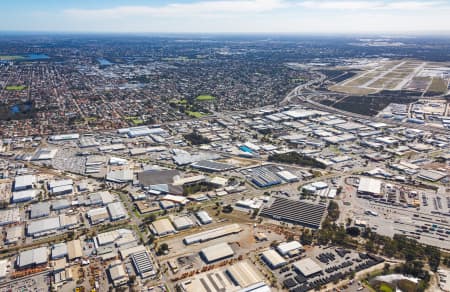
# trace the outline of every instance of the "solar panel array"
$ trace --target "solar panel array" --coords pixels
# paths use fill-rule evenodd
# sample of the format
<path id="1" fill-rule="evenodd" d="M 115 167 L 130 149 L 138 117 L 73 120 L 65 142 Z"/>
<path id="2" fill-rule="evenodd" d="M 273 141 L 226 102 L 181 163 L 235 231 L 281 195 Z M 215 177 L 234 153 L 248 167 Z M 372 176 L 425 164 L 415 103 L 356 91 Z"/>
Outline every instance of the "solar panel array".
<path id="1" fill-rule="evenodd" d="M 147 273 L 154 273 L 154 268 L 151 260 L 149 254 L 145 251 L 144 251 L 133 254 L 131 258 L 134 265 L 138 274 L 143 275 Z"/>
<path id="2" fill-rule="evenodd" d="M 277 197 L 269 207 L 264 207 L 260 214 L 262 216 L 269 217 L 278 220 L 285 221 L 291 223 L 300 225 L 311 228 L 318 229 L 320 226 L 326 207 L 327 206 L 298 201 Z"/>
<path id="3" fill-rule="evenodd" d="M 260 168 L 255 168 L 253 169 L 251 174 L 252 178 L 251 181 L 257 186 L 262 188 L 271 186 L 281 184 L 282 182 L 281 178 L 274 173 L 268 169 L 264 167 L 258 167 Z"/>
<path id="4" fill-rule="evenodd" d="M 207 160 L 203 160 L 201 161 L 191 164 L 192 167 L 210 171 L 223 171 L 230 170 L 236 167 L 232 166 L 234 165 L 219 162 L 215 161 Z"/>

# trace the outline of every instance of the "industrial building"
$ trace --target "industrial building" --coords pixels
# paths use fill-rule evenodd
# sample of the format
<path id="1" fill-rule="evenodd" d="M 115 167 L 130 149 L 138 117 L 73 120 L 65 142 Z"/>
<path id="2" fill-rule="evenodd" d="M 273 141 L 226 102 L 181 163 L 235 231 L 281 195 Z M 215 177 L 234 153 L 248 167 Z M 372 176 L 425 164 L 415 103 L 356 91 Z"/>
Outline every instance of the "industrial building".
<path id="1" fill-rule="evenodd" d="M 251 262 L 245 260 L 233 264 L 227 268 L 221 269 L 215 269 L 204 273 L 198 274 L 180 283 L 179 287 L 182 291 L 189 292 L 209 292 L 216 291 L 239 292 L 248 292 L 252 291 L 256 292 L 270 292 L 271 290 L 264 281 L 264 278 Z"/>
<path id="2" fill-rule="evenodd" d="M 50 203 L 48 202 L 40 202 L 30 206 L 30 219 L 34 219 L 42 217 L 46 217 L 49 216 L 50 212 Z"/>
<path id="3" fill-rule="evenodd" d="M 268 205 L 264 207 L 260 213 L 261 216 L 267 217 L 271 218 L 275 220 L 285 221 L 294 224 L 296 224 L 310 228 L 318 229 L 325 214 L 326 206 L 322 205 L 292 200 L 284 198 L 279 197 L 275 197 Z"/>
<path id="4" fill-rule="evenodd" d="M 235 263 L 228 267 L 227 272 L 233 282 L 237 284 L 240 288 L 242 289 L 238 291 L 244 291 L 248 292 L 252 291 L 265 292 L 270 292 L 271 290 L 264 281 L 264 278 L 261 274 L 251 262 L 246 260 Z"/>
<path id="5" fill-rule="evenodd" d="M 20 176 L 16 176 L 14 180 L 14 184 L 13 189 L 14 192 L 17 192 L 33 188 L 33 184 L 37 182 L 36 176 L 34 175 L 24 175 Z"/>
<path id="6" fill-rule="evenodd" d="M 435 182 L 439 181 L 448 176 L 448 174 L 446 173 L 434 170 L 421 169 L 417 177 L 428 181 Z"/>
<path id="7" fill-rule="evenodd" d="M 108 211 L 106 207 L 99 207 L 101 208 L 97 208 L 89 210 L 86 213 L 87 219 L 88 217 L 92 225 L 98 224 L 103 222 L 109 219 L 109 215 Z"/>
<path id="8" fill-rule="evenodd" d="M 73 180 L 71 179 L 63 179 L 61 180 L 54 180 L 50 181 L 47 183 L 48 189 L 51 194 L 55 196 L 71 194 L 73 191 Z"/>
<path id="9" fill-rule="evenodd" d="M 45 264 L 48 262 L 48 248 L 46 247 L 39 247 L 41 248 L 30 249 L 32 250 L 21 251 L 18 256 L 16 261 L 16 265 L 18 269 L 28 268 Z"/>
<path id="10" fill-rule="evenodd" d="M 212 223 L 212 219 L 206 211 L 200 211 L 196 213 L 196 217 L 200 220 L 201 224 L 205 225 L 208 224 Z"/>
<path id="11" fill-rule="evenodd" d="M 156 274 L 153 263 L 149 254 L 147 251 L 140 251 L 142 252 L 135 253 L 131 255 L 132 262 L 137 274 L 142 278 L 154 277 Z"/>
<path id="12" fill-rule="evenodd" d="M 51 206 L 52 210 L 57 211 L 68 208 L 71 206 L 71 202 L 69 200 L 65 199 L 61 199 L 59 200 L 55 200 L 51 202 Z"/>
<path id="13" fill-rule="evenodd" d="M 272 249 L 265 251 L 261 254 L 262 259 L 273 269 L 276 269 L 285 265 L 287 262 L 281 255 L 274 250 Z"/>
<path id="14" fill-rule="evenodd" d="M 281 184 L 282 182 L 281 178 L 275 173 L 265 167 L 257 167 L 259 168 L 255 168 L 251 169 L 251 182 L 257 186 L 263 188 L 269 187 L 275 185 Z"/>
<path id="15" fill-rule="evenodd" d="M 242 228 L 238 225 L 240 224 L 232 224 L 205 231 L 191 235 L 185 237 L 183 240 L 186 245 L 194 244 L 195 243 L 204 242 L 221 237 L 232 234 L 238 233 L 242 231 Z"/>
<path id="16" fill-rule="evenodd" d="M 206 263 L 210 263 L 218 261 L 226 258 L 231 257 L 235 254 L 233 250 L 229 244 L 225 242 L 223 242 L 218 244 L 204 248 L 200 251 L 201 256 Z"/>
<path id="17" fill-rule="evenodd" d="M 136 238 L 131 230 L 125 229 L 116 229 L 118 230 L 114 230 L 98 234 L 96 237 L 96 242 L 97 246 L 102 246 L 111 244 L 115 243 L 114 244 L 119 247 L 136 241 Z"/>
<path id="18" fill-rule="evenodd" d="M 23 226 L 12 226 L 7 229 L 6 232 L 5 244 L 14 244 L 22 240 L 23 236 Z"/>
<path id="19" fill-rule="evenodd" d="M 381 180 L 376 179 L 367 177 L 360 177 L 357 193 L 362 196 L 380 196 L 381 194 Z"/>
<path id="20" fill-rule="evenodd" d="M 191 167 L 204 171 L 209 172 L 219 172 L 231 170 L 235 168 L 233 165 L 210 160 L 203 160 L 201 161 L 195 162 L 191 164 Z"/>
<path id="21" fill-rule="evenodd" d="M 21 203 L 33 200 L 40 194 L 40 191 L 35 189 L 25 189 L 27 190 L 23 190 L 15 192 L 12 193 L 11 202 L 14 203 Z"/>
<path id="22" fill-rule="evenodd" d="M 126 273 L 122 263 L 120 260 L 117 260 L 110 264 L 110 265 L 108 270 L 110 278 L 112 282 L 114 287 L 118 287 L 127 283 L 129 280 L 128 274 Z"/>
<path id="23" fill-rule="evenodd" d="M 83 256 L 81 241 L 78 239 L 70 241 L 67 242 L 67 248 L 68 258 L 70 261 L 74 260 Z"/>
<path id="24" fill-rule="evenodd" d="M 176 231 L 175 230 L 169 219 L 165 218 L 163 219 L 157 220 L 152 223 L 152 231 L 155 235 L 159 236 L 163 236 L 174 233 Z"/>
<path id="25" fill-rule="evenodd" d="M 140 127 L 135 127 L 119 129 L 118 132 L 120 134 L 126 134 L 131 138 L 153 135 L 163 134 L 167 133 L 161 128 L 150 128 L 146 126 L 138 126 Z"/>
<path id="26" fill-rule="evenodd" d="M 303 249 L 303 247 L 301 243 L 297 241 L 292 241 L 288 242 L 280 243 L 276 248 L 279 253 L 283 256 L 291 256 L 296 254 Z"/>
<path id="27" fill-rule="evenodd" d="M 112 221 L 123 219 L 127 218 L 128 215 L 126 210 L 125 209 L 125 208 L 121 202 L 115 202 L 107 205 L 107 209 L 109 213 L 110 219 Z"/>
<path id="28" fill-rule="evenodd" d="M 72 133 L 74 134 L 69 134 L 53 135 L 49 137 L 49 140 L 52 141 L 56 142 L 63 141 L 76 140 L 80 138 L 80 135 L 76 133 Z"/>
<path id="29" fill-rule="evenodd" d="M 5 225 L 7 225 L 19 222 L 21 221 L 20 213 L 20 209 L 18 208 L 11 208 L 13 209 L 0 210 L 0 226 Z"/>
<path id="30" fill-rule="evenodd" d="M 171 219 L 174 226 L 175 226 L 176 230 L 182 230 L 190 228 L 194 226 L 194 224 L 192 220 L 187 216 L 176 216 L 178 217 L 174 217 Z"/>
<path id="31" fill-rule="evenodd" d="M 306 277 L 309 277 L 321 272 L 323 270 L 322 269 L 315 261 L 310 258 L 305 258 L 298 261 L 293 264 L 294 269 Z"/>
<path id="32" fill-rule="evenodd" d="M 132 170 L 128 168 L 123 168 L 125 169 L 113 170 L 107 173 L 106 178 L 106 180 L 116 183 L 123 183 L 132 182 L 134 177 L 133 171 Z"/>
<path id="33" fill-rule="evenodd" d="M 36 237 L 45 234 L 47 234 L 55 232 L 61 227 L 59 217 L 48 217 L 50 218 L 46 218 L 38 220 L 28 222 L 27 227 L 27 235 Z"/>
<path id="34" fill-rule="evenodd" d="M 2 280 L 6 278 L 9 262 L 8 259 L 2 259 L 4 260 L 0 260 L 0 280 Z"/>
<path id="35" fill-rule="evenodd" d="M 83 201 L 79 203 L 85 205 L 87 206 L 96 205 L 106 206 L 110 203 L 114 202 L 115 199 L 113 195 L 108 191 L 100 191 L 98 192 L 89 194 L 87 198 Z"/>
<path id="36" fill-rule="evenodd" d="M 78 215 L 74 215 L 70 216 L 68 215 L 62 214 L 55 217 L 51 217 L 35 220 L 28 222 L 27 227 L 27 235 L 29 236 L 38 237 L 49 234 L 57 232 L 58 230 L 62 230 L 66 228 L 70 228 L 76 226 L 78 223 Z"/>
<path id="37" fill-rule="evenodd" d="M 54 260 L 66 257 L 68 253 L 67 248 L 67 244 L 63 242 L 55 244 L 50 248 L 51 252 L 51 259 Z"/>
<path id="38" fill-rule="evenodd" d="M 31 160 L 35 161 L 44 160 L 49 160 L 53 159 L 58 151 L 58 149 L 47 149 L 41 148 L 36 151 L 32 157 Z"/>
<path id="39" fill-rule="evenodd" d="M 213 292 L 220 291 L 235 292 L 240 291 L 239 287 L 233 282 L 224 270 L 217 269 L 196 275 L 195 276 L 185 280 L 179 284 L 180 290 L 186 292 Z"/>
<path id="40" fill-rule="evenodd" d="M 280 177 L 285 181 L 290 183 L 293 182 L 299 181 L 299 177 L 286 170 L 284 170 L 276 173 L 276 174 Z"/>

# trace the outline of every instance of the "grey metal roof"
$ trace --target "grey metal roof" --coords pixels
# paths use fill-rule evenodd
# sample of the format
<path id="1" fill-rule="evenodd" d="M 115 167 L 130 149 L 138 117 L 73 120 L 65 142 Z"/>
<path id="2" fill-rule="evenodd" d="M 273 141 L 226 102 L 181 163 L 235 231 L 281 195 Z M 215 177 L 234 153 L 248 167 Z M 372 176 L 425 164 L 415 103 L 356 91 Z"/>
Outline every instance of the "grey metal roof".
<path id="1" fill-rule="evenodd" d="M 52 217 L 48 218 L 37 220 L 32 221 L 28 223 L 27 228 L 27 234 L 31 235 L 39 233 L 51 231 L 56 230 L 60 228 L 60 224 L 59 217 Z"/>
<path id="2" fill-rule="evenodd" d="M 33 265 L 37 265 L 47 263 L 48 259 L 48 251 L 47 247 L 42 247 L 34 249 L 23 251 L 19 253 L 19 255 L 17 259 L 17 266 L 20 267 L 25 267 Z"/>
<path id="3" fill-rule="evenodd" d="M 50 203 L 48 202 L 41 202 L 31 205 L 30 210 L 30 218 L 33 219 L 41 217 L 48 216 L 50 213 Z"/>
<path id="4" fill-rule="evenodd" d="M 62 200 L 56 200 L 51 203 L 53 211 L 54 210 L 59 210 L 67 208 L 71 206 L 71 205 L 70 201 L 65 199 L 60 199 Z"/>
<path id="5" fill-rule="evenodd" d="M 122 218 L 127 216 L 127 212 L 121 202 L 114 202 L 116 203 L 111 203 L 107 205 L 107 208 L 111 218 L 112 220 Z"/>

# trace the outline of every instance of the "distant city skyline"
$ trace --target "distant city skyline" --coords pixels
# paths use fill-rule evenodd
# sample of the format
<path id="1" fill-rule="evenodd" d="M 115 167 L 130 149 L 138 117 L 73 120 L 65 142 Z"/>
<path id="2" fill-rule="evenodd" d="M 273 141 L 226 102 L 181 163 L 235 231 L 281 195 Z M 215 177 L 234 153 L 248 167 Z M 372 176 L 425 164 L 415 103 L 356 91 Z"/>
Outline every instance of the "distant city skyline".
<path id="1" fill-rule="evenodd" d="M 420 33 L 448 34 L 450 30 L 450 1 L 431 0 L 425 1 L 374 0 L 327 0 L 323 1 L 305 0 L 179 0 L 172 1 L 116 0 L 104 0 L 90 1 L 84 0 L 70 1 L 44 0 L 38 1 L 25 0 L 21 1 L 2 1 L 0 8 L 3 13 L 0 25 L 0 31 L 73 32 L 144 33 L 352 33 L 393 33 L 397 34 Z"/>

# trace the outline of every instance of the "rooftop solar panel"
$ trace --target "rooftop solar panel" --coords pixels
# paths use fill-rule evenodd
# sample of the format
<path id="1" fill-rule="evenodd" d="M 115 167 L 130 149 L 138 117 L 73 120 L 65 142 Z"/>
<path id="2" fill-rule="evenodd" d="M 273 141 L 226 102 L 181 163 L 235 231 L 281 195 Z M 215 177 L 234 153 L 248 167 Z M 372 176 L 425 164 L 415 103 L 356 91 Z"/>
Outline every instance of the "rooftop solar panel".
<path id="1" fill-rule="evenodd" d="M 277 197 L 270 206 L 264 207 L 260 214 L 262 216 L 268 217 L 272 218 L 276 220 L 286 221 L 291 223 L 300 225 L 315 229 L 319 228 L 326 208 L 325 206 L 321 205 L 314 204 L 282 198 Z"/>

